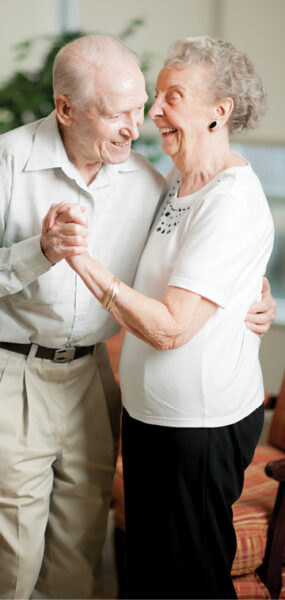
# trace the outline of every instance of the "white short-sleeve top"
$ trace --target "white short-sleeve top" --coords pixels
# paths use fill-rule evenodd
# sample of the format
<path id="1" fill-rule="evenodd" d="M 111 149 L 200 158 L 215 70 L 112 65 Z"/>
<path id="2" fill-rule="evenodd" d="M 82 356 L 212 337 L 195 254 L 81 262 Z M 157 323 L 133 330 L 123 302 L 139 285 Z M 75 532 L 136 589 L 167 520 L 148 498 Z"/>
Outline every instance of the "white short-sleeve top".
<path id="1" fill-rule="evenodd" d="M 169 426 L 188 427 L 215 427 L 237 422 L 252 412 L 262 403 L 264 394 L 261 370 L 258 357 L 260 338 L 245 327 L 245 317 L 252 302 L 260 299 L 263 275 L 272 249 L 274 232 L 272 218 L 262 187 L 256 175 L 249 164 L 243 167 L 229 167 L 197 192 L 186 197 L 178 198 L 179 174 L 174 172 L 169 191 L 153 226 L 138 269 L 134 287 L 141 292 L 156 299 L 162 299 L 168 285 L 184 288 L 209 299 L 219 306 L 214 314 L 192 339 L 177 349 L 160 352 L 127 332 L 121 358 L 120 379 L 124 406 L 132 417 L 147 423 Z"/>

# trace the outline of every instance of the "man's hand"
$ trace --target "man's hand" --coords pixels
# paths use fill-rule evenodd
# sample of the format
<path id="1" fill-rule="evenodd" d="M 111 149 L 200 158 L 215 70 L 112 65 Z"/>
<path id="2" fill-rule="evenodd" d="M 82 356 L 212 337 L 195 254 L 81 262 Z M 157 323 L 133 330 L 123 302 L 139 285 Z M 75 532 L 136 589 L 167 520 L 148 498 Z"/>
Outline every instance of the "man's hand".
<path id="1" fill-rule="evenodd" d="M 88 223 L 87 218 L 84 213 L 86 208 L 74 204 L 60 203 L 51 206 L 43 222 L 41 241 L 41 247 L 44 254 L 53 265 L 66 257 L 67 258 L 86 252 L 87 247 L 88 227 Z"/>
<path id="2" fill-rule="evenodd" d="M 263 277 L 262 299 L 261 301 L 253 304 L 250 308 L 245 320 L 247 328 L 262 337 L 262 335 L 268 331 L 271 325 L 275 318 L 276 314 L 276 302 L 271 294 L 269 281 Z"/>

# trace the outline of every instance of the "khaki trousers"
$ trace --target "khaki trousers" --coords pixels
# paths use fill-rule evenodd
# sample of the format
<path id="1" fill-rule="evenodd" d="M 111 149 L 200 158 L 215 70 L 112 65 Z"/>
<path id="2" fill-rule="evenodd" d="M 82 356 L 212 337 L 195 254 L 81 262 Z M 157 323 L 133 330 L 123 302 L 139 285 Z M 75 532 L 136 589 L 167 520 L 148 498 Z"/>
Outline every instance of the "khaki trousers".
<path id="1" fill-rule="evenodd" d="M 5 599 L 50 598 L 85 598 L 102 597 L 101 552 L 105 537 L 106 526 L 119 433 L 120 401 L 104 344 L 98 344 L 92 354 L 65 364 L 58 364 L 44 359 L 34 359 L 30 362 L 22 355 L 0 349 L 0 597 Z"/>

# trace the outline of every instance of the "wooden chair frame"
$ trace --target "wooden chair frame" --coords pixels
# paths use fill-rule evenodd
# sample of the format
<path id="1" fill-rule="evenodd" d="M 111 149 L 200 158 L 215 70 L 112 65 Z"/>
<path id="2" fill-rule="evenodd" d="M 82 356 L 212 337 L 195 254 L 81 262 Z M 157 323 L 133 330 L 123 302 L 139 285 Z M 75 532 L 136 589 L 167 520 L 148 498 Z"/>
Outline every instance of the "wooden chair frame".
<path id="1" fill-rule="evenodd" d="M 258 567 L 257 572 L 263 582 L 269 591 L 272 599 L 278 599 L 282 585 L 282 568 L 284 559 L 285 539 L 285 458 L 278 460 L 269 462 L 265 468 L 266 474 L 279 482 L 279 486 L 272 516 L 268 529 L 266 549 L 262 564 Z"/>

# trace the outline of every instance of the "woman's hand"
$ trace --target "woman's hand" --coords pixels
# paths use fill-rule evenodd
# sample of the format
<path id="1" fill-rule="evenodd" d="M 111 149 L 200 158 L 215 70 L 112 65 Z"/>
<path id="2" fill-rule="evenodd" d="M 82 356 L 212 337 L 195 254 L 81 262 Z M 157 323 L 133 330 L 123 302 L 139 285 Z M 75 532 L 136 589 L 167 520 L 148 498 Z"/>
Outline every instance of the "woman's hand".
<path id="1" fill-rule="evenodd" d="M 86 257 L 90 255 L 88 253 L 87 251 L 85 252 L 80 253 L 82 254 L 70 256 L 69 258 L 66 258 L 66 261 L 76 273 L 80 275 L 82 273 L 84 266 Z"/>
<path id="2" fill-rule="evenodd" d="M 43 252 L 53 265 L 64 258 L 68 259 L 75 255 L 85 253 L 87 249 L 88 223 L 85 214 L 85 208 L 78 205 L 64 203 L 52 204 L 43 222 L 41 241 L 41 247 Z"/>
<path id="3" fill-rule="evenodd" d="M 263 277 L 262 299 L 261 301 L 253 304 L 250 308 L 245 320 L 247 328 L 248 328 L 255 333 L 261 337 L 268 331 L 275 318 L 276 314 L 276 302 L 271 293 L 269 281 Z"/>

